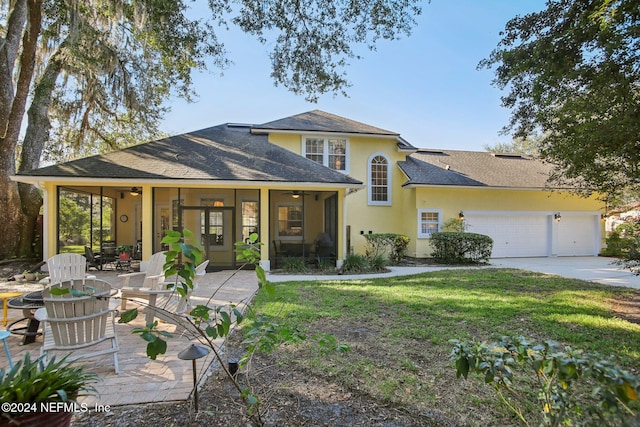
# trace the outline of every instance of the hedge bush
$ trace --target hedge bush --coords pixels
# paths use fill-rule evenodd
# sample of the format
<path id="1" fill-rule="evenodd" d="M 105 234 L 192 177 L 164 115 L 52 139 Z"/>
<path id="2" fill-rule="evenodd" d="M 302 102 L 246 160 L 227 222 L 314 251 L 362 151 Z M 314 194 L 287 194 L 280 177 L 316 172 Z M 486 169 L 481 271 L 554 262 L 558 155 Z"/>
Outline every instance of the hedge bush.
<path id="1" fill-rule="evenodd" d="M 479 263 L 488 262 L 491 256 L 493 245 L 493 240 L 488 236 L 476 233 L 458 232 L 438 232 L 431 235 L 431 244 L 434 249 L 432 256 L 439 262 L 450 264 L 455 263 Z"/>
<path id="2" fill-rule="evenodd" d="M 364 273 L 369 271 L 369 263 L 366 257 L 362 255 L 356 254 L 348 254 L 345 258 L 342 268 L 342 272 L 345 274 L 355 274 Z"/>
<path id="3" fill-rule="evenodd" d="M 366 256 L 370 261 L 380 256 L 387 256 L 392 264 L 399 264 L 402 260 L 410 241 L 409 237 L 405 235 L 393 233 L 374 233 L 370 234 L 365 234 L 364 237 L 366 241 L 366 248 L 365 252 Z"/>

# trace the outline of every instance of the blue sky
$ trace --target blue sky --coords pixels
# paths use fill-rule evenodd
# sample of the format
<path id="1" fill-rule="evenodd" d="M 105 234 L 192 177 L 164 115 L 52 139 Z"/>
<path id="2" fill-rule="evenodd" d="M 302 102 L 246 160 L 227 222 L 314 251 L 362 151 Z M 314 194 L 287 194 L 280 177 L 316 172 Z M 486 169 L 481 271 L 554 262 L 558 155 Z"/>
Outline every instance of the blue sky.
<path id="1" fill-rule="evenodd" d="M 501 128 L 508 122 L 509 111 L 500 106 L 501 92 L 490 84 L 494 74 L 489 70 L 476 70 L 477 64 L 497 46 L 500 32 L 511 17 L 544 9 L 544 0 L 432 0 L 430 4 L 426 2 L 413 34 L 398 41 L 379 43 L 377 51 L 363 51 L 363 59 L 353 60 L 347 70 L 348 79 L 353 85 L 347 89 L 349 97 L 325 95 L 316 103 L 310 103 L 281 87 L 275 87 L 271 79 L 268 47 L 239 31 L 221 32 L 220 37 L 227 47 L 232 64 L 222 76 L 212 73 L 197 74 L 194 79 L 194 88 L 199 96 L 190 104 L 176 98 L 169 103 L 171 109 L 161 126 L 162 130 L 173 135 L 228 122 L 259 124 L 315 109 L 319 109 L 399 133 L 416 147 L 464 150 L 483 150 L 484 145 L 510 141 L 510 137 L 499 135 Z"/>

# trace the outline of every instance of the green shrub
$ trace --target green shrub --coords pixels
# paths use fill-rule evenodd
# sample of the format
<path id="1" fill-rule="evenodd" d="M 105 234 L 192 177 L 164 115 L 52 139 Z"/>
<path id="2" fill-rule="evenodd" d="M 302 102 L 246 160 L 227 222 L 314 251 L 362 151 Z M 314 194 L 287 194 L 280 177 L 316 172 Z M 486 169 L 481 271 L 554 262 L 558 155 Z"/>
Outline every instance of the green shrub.
<path id="1" fill-rule="evenodd" d="M 405 253 L 410 241 L 409 237 L 405 235 L 397 234 L 393 242 L 393 247 L 390 255 L 390 259 L 392 264 L 396 265 L 400 263 L 404 257 Z"/>
<path id="2" fill-rule="evenodd" d="M 466 231 L 466 227 L 463 219 L 457 218 L 450 218 L 443 223 L 442 231 L 447 232 L 464 232 Z"/>
<path id="3" fill-rule="evenodd" d="M 629 270 L 636 275 L 640 275 L 640 217 L 627 218 L 625 223 L 620 224 L 612 234 L 606 239 L 607 247 L 603 254 L 605 255 L 621 257 L 616 263 L 624 268 Z"/>
<path id="4" fill-rule="evenodd" d="M 342 272 L 346 274 L 353 274 L 364 273 L 369 271 L 369 263 L 366 257 L 362 255 L 356 254 L 349 254 L 345 259 L 342 268 Z"/>
<path id="5" fill-rule="evenodd" d="M 630 251 L 632 251 L 638 237 L 640 237 L 640 222 L 634 218 L 617 226 L 615 230 L 606 238 L 607 247 L 601 253 L 606 256 L 627 257 Z"/>
<path id="6" fill-rule="evenodd" d="M 563 347 L 558 343 L 549 340 L 537 343 L 523 337 L 508 337 L 504 336 L 491 343 L 451 340 L 454 345 L 450 358 L 455 362 L 457 377 L 467 378 L 469 373 L 482 375 L 484 382 L 493 385 L 495 391 L 508 408 L 514 412 L 524 425 L 563 426 L 637 426 L 640 407 L 638 396 L 640 392 L 640 377 L 617 366 L 614 360 L 602 358 L 599 354 Z M 535 386 L 540 410 L 537 414 L 528 414 L 521 409 L 529 403 L 528 393 L 522 388 Z M 577 386 L 580 379 L 586 380 L 584 386 Z M 591 387 L 591 393 L 585 393 L 584 387 Z M 540 417 L 536 420 L 526 418 Z"/>
<path id="7" fill-rule="evenodd" d="M 628 237 L 622 237 L 618 231 L 614 231 L 605 239 L 607 247 L 603 249 L 602 254 L 606 256 L 622 256 L 628 253 L 629 249 L 633 242 L 633 239 Z"/>
<path id="8" fill-rule="evenodd" d="M 309 270 L 304 259 L 297 257 L 285 257 L 283 263 L 283 270 L 289 273 L 307 273 Z"/>
<path id="9" fill-rule="evenodd" d="M 491 256 L 493 244 L 493 240 L 488 236 L 476 233 L 456 232 L 438 232 L 431 235 L 431 244 L 434 249 L 432 255 L 437 261 L 448 264 L 457 263 L 476 263 L 487 262 Z"/>
<path id="10" fill-rule="evenodd" d="M 407 247 L 410 241 L 409 237 L 401 234 L 391 233 L 376 233 L 372 234 L 365 234 L 364 236 L 366 243 L 365 255 L 370 261 L 380 255 L 384 255 L 389 257 L 392 263 L 396 264 L 400 262 L 404 256 Z"/>
<path id="11" fill-rule="evenodd" d="M 378 255 L 368 260 L 369 268 L 371 270 L 377 272 L 385 271 L 385 269 L 388 263 L 388 259 L 382 255 Z"/>
<path id="12" fill-rule="evenodd" d="M 333 260 L 318 257 L 317 261 L 317 265 L 319 270 L 324 273 L 330 272 L 334 272 L 336 270 L 335 263 Z"/>
<path id="13" fill-rule="evenodd" d="M 631 239 L 627 248 L 626 252 L 622 255 L 623 257 L 616 261 L 616 264 L 620 265 L 624 268 L 629 270 L 635 275 L 640 275 L 640 237 L 636 237 Z"/>

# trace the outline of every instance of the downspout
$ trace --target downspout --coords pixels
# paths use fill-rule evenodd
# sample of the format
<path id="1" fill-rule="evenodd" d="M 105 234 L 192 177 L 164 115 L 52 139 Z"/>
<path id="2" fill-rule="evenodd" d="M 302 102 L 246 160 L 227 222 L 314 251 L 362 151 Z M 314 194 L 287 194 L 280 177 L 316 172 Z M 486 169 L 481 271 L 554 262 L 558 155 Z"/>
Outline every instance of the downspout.
<path id="1" fill-rule="evenodd" d="M 343 236 L 342 241 L 342 258 L 336 260 L 336 268 L 341 269 L 345 258 L 348 253 L 347 242 L 347 226 L 348 222 L 347 207 L 347 197 L 361 190 L 363 188 L 350 188 L 344 190 L 343 195 L 342 207 L 343 213 L 342 218 L 343 216 L 342 232 Z"/>

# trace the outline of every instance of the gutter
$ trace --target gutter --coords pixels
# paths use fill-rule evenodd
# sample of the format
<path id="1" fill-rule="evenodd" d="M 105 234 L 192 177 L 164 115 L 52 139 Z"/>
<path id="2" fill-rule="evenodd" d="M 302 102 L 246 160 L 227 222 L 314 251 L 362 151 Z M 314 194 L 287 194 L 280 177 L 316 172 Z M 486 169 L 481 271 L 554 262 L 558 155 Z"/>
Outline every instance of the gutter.
<path id="1" fill-rule="evenodd" d="M 100 184 L 129 185 L 133 183 L 140 185 L 146 184 L 151 185 L 161 185 L 165 186 L 170 185 L 194 185 L 211 187 L 212 185 L 221 186 L 238 187 L 239 185 L 246 187 L 267 186 L 271 189 L 289 189 L 293 186 L 299 187 L 330 188 L 344 188 L 346 189 L 364 187 L 364 183 L 359 181 L 351 183 L 325 182 L 272 181 L 221 180 L 209 179 L 200 179 L 196 180 L 168 178 L 169 179 L 147 179 L 131 177 L 127 178 L 97 178 L 46 176 L 13 175 L 9 177 L 13 181 L 36 185 L 41 182 L 72 183 L 79 185 L 95 185 Z"/>

